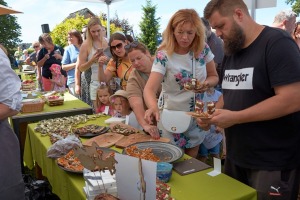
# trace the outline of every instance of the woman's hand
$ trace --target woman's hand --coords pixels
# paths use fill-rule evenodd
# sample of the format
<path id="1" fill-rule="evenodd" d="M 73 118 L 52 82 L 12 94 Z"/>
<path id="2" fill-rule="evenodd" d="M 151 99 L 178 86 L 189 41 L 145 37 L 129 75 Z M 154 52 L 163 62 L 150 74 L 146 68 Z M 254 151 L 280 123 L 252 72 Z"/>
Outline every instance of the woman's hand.
<path id="1" fill-rule="evenodd" d="M 156 140 L 160 138 L 160 135 L 157 127 L 153 125 L 148 125 L 150 124 L 146 125 L 143 127 L 143 128 L 145 132 L 149 133 L 152 137 L 152 138 Z"/>
<path id="2" fill-rule="evenodd" d="M 75 93 L 78 95 L 82 94 L 81 93 L 81 89 L 80 85 L 75 85 Z"/>
<path id="3" fill-rule="evenodd" d="M 108 64 L 106 63 L 110 60 L 109 59 L 107 56 L 103 55 L 99 57 L 98 60 L 99 66 L 104 66 L 102 65 Z"/>
<path id="4" fill-rule="evenodd" d="M 145 115 L 144 118 L 147 123 L 151 125 L 154 124 L 155 120 L 157 122 L 159 122 L 160 118 L 159 110 L 158 108 L 154 109 L 150 109 L 152 108 L 149 109 L 145 111 Z"/>
<path id="5" fill-rule="evenodd" d="M 204 87 L 200 87 L 202 88 L 195 90 L 197 89 L 193 90 L 193 92 L 198 93 L 202 93 L 206 92 L 209 88 L 210 86 L 208 82 L 206 81 L 204 81 L 202 85 Z"/>
<path id="6" fill-rule="evenodd" d="M 102 54 L 103 53 L 100 53 L 96 51 L 93 55 L 91 59 L 95 64 L 96 62 L 97 64 L 98 60 Z"/>
<path id="7" fill-rule="evenodd" d="M 210 123 L 205 120 L 204 120 L 200 118 L 196 118 L 196 121 L 199 127 L 205 131 L 211 130 L 210 129 L 210 125 L 211 127 Z"/>

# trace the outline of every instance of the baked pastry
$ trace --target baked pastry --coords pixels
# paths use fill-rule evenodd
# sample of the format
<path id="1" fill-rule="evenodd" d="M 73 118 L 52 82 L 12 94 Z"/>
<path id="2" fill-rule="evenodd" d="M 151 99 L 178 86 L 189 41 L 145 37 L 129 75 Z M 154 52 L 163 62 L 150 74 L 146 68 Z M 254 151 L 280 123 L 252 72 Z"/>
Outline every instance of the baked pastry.
<path id="1" fill-rule="evenodd" d="M 207 102 L 207 112 L 210 116 L 211 115 L 214 113 L 215 109 L 215 103 L 213 102 Z"/>
<path id="2" fill-rule="evenodd" d="M 199 114 L 203 112 L 204 110 L 204 102 L 200 100 L 196 100 L 195 108 L 195 112 Z"/>
<path id="3" fill-rule="evenodd" d="M 203 88 L 204 85 L 198 80 L 195 78 L 193 78 L 191 79 L 184 84 L 184 88 L 187 90 L 198 90 L 202 88 Z"/>

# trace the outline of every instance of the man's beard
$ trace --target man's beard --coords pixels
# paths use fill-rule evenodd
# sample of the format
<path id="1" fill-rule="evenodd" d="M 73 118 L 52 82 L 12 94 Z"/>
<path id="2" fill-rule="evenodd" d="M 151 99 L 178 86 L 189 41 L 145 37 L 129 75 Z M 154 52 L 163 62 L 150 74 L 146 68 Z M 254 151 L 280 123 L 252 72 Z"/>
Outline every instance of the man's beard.
<path id="1" fill-rule="evenodd" d="M 231 55 L 241 50 L 244 45 L 245 39 L 245 35 L 243 31 L 238 25 L 236 22 L 233 22 L 232 30 L 230 31 L 229 35 L 224 41 L 224 51 L 226 55 Z"/>

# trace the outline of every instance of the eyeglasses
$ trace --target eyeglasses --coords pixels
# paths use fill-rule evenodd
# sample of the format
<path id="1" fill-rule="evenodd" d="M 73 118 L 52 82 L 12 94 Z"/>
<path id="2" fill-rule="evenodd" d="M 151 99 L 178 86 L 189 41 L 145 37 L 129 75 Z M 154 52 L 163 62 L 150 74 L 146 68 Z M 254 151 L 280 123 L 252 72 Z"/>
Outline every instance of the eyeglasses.
<path id="1" fill-rule="evenodd" d="M 111 46 L 109 47 L 113 49 L 111 50 L 116 50 L 118 48 L 119 49 L 123 47 L 123 43 L 120 43 L 114 46 Z"/>
<path id="2" fill-rule="evenodd" d="M 37 48 L 41 46 L 33 46 L 33 48 Z"/>
<path id="3" fill-rule="evenodd" d="M 139 43 L 138 41 L 135 41 L 131 42 L 131 43 L 124 46 L 124 47 L 126 51 L 130 50 L 131 48 L 135 48 L 136 47 L 140 44 Z"/>

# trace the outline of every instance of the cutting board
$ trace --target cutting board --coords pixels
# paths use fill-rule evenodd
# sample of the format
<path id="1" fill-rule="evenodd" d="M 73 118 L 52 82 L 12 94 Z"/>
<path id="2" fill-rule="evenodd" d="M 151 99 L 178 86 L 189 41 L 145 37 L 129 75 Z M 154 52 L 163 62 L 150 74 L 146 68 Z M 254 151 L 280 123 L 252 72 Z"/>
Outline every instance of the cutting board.
<path id="1" fill-rule="evenodd" d="M 155 141 L 162 142 L 170 142 L 170 139 L 168 138 L 161 138 L 157 140 L 153 139 L 150 135 L 139 133 L 135 133 L 137 134 L 132 134 L 128 136 L 125 136 L 117 142 L 115 144 L 116 147 L 120 148 L 124 148 L 132 144 L 139 142 Z"/>
<path id="2" fill-rule="evenodd" d="M 94 141 L 98 144 L 99 147 L 107 147 L 107 148 L 112 146 L 121 139 L 126 136 L 120 134 L 114 133 L 106 133 L 92 138 L 84 142 L 83 145 L 87 146 L 91 146 Z"/>

